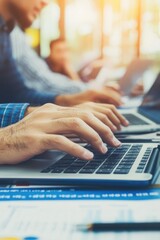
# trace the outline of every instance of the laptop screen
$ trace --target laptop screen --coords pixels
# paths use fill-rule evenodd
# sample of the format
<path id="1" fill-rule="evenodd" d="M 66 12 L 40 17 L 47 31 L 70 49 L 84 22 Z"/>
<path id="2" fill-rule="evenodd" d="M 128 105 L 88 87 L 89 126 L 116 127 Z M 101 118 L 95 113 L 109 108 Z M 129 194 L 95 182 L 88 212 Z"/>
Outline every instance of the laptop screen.
<path id="1" fill-rule="evenodd" d="M 148 118 L 157 124 L 160 124 L 160 109 L 158 109 L 153 107 L 149 107 L 141 106 L 143 107 L 139 107 L 138 110 L 139 113 Z"/>
<path id="2" fill-rule="evenodd" d="M 160 124 L 160 73 L 159 73 L 154 83 L 150 89 L 145 95 L 142 102 L 141 106 L 138 108 L 138 112 L 147 117 L 153 121 L 158 124 Z"/>
<path id="3" fill-rule="evenodd" d="M 150 60 L 144 59 L 135 59 L 129 64 L 125 73 L 123 77 L 119 79 L 119 83 L 121 90 L 125 96 L 128 95 L 130 95 L 131 91 L 131 90 L 133 87 L 138 81 L 146 71 L 152 67 L 154 62 Z"/>
<path id="4" fill-rule="evenodd" d="M 154 83 L 150 89 L 145 95 L 142 102 L 141 106 L 154 107 L 156 109 L 160 109 L 160 73 L 159 73 Z"/>

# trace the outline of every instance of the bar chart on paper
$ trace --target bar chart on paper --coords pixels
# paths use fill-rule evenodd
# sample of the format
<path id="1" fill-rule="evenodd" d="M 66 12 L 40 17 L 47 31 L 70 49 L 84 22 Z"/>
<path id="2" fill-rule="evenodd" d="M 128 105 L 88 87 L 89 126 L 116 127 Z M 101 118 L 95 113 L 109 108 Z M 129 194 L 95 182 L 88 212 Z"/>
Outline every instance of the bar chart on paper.
<path id="1" fill-rule="evenodd" d="M 160 208 L 160 190 L 156 189 L 144 191 L 86 191 L 76 190 L 71 191 L 63 190 L 19 189 L 10 189 L 0 191 L 0 240 L 38 240 L 49 240 L 58 239 L 63 240 L 70 239 L 83 240 L 85 236 L 89 239 L 95 239 L 95 233 L 84 233 L 76 231 L 76 226 L 80 224 L 87 224 L 93 222 L 111 222 L 147 222 L 145 221 L 153 222 L 160 221 Z M 145 240 L 153 238 L 153 233 L 147 232 L 145 235 Z M 121 240 L 127 239 L 127 234 L 122 233 L 117 237 Z M 143 240 L 142 236 L 137 235 L 138 233 L 130 234 L 130 239 L 138 237 Z M 115 239 L 114 233 L 107 233 L 110 240 Z M 159 240 L 160 238 L 160 232 L 154 234 L 154 239 Z M 98 234 L 98 240 L 104 239 L 104 233 Z"/>

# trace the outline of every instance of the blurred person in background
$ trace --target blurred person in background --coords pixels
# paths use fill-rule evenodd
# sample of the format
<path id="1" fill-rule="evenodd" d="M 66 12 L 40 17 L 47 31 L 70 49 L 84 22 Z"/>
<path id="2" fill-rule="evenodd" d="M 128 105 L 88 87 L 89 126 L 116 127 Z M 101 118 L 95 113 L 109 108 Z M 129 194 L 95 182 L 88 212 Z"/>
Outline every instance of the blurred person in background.
<path id="1" fill-rule="evenodd" d="M 102 67 L 106 66 L 105 65 L 106 60 L 104 59 L 99 59 L 93 60 L 84 65 L 79 71 L 76 71 L 71 60 L 71 51 L 66 40 L 63 38 L 57 38 L 59 39 L 52 40 L 50 43 L 50 53 L 48 57 L 46 58 L 46 62 L 48 66 L 53 73 L 58 73 L 69 78 L 71 80 L 78 82 L 78 83 L 83 82 L 88 82 L 92 80 L 93 81 L 93 83 Z M 142 82 L 138 82 L 133 88 L 131 92 L 131 96 L 134 97 L 138 96 L 143 94 L 143 84 Z M 113 90 L 120 94 L 121 94 L 119 85 L 118 81 L 114 82 L 105 83 L 105 86 L 109 89 Z"/>
<path id="2" fill-rule="evenodd" d="M 47 56 L 46 61 L 51 71 L 62 74 L 62 75 L 66 76 L 70 79 L 75 81 L 79 81 L 88 82 L 95 79 L 100 70 L 104 64 L 104 60 L 102 59 L 97 59 L 89 61 L 82 66 L 79 70 L 76 71 L 76 70 L 71 59 L 71 51 L 65 38 L 58 38 L 56 39 L 51 41 L 50 44 L 50 53 L 48 57 Z"/>
<path id="3" fill-rule="evenodd" d="M 81 80 L 79 75 L 78 74 L 75 70 L 71 61 L 71 53 L 67 43 L 65 39 L 61 38 L 57 38 L 59 39 L 53 40 L 50 43 L 50 54 L 46 60 L 47 63 L 50 69 L 54 72 L 59 73 L 66 76 L 72 80 L 79 81 Z"/>
<path id="4" fill-rule="evenodd" d="M 121 95 L 118 91 L 109 87 L 96 86 L 96 89 L 88 83 L 84 83 L 80 81 L 73 81 L 68 77 L 64 75 L 56 73 L 51 71 L 44 60 L 40 57 L 38 55 L 29 45 L 26 40 L 25 34 L 17 25 L 11 33 L 11 39 L 13 55 L 15 61 L 17 65 L 18 70 L 23 76 L 23 81 L 24 85 L 30 89 L 42 92 L 46 92 L 49 94 L 53 94 L 61 97 L 58 97 L 62 100 L 54 102 L 59 105 L 73 106 L 73 105 L 88 101 L 94 101 L 102 103 L 109 103 L 118 106 L 122 104 Z M 32 101 L 32 99 L 29 100 Z"/>

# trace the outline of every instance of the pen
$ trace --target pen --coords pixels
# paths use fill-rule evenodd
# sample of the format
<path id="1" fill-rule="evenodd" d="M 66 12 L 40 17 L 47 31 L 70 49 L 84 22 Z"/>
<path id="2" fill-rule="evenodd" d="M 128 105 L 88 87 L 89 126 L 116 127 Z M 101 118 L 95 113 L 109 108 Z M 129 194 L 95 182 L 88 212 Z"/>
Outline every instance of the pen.
<path id="1" fill-rule="evenodd" d="M 84 231 L 91 231 L 95 232 L 106 231 L 160 231 L 160 222 L 136 222 L 130 223 L 132 222 L 127 223 L 128 222 L 124 223 L 100 223 L 86 224 L 79 225 L 77 226 L 77 230 Z"/>

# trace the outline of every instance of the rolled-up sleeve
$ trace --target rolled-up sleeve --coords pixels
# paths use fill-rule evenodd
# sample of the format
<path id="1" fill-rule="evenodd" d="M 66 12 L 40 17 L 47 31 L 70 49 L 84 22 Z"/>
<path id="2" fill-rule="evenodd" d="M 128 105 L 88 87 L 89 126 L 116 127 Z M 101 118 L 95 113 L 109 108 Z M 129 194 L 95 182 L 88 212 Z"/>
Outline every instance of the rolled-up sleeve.
<path id="1" fill-rule="evenodd" d="M 20 104 L 8 103 L 10 104 L 0 104 L 0 127 L 2 128 L 10 125 L 15 123 L 19 121 L 23 118 L 24 118 L 26 110 L 29 105 L 30 104 L 25 103 L 25 104 L 18 103 Z"/>

